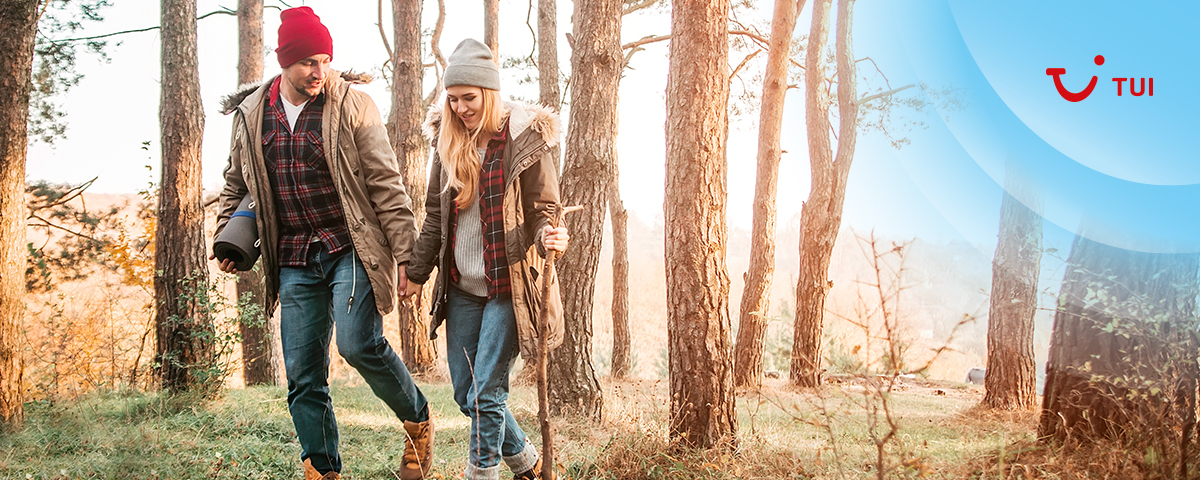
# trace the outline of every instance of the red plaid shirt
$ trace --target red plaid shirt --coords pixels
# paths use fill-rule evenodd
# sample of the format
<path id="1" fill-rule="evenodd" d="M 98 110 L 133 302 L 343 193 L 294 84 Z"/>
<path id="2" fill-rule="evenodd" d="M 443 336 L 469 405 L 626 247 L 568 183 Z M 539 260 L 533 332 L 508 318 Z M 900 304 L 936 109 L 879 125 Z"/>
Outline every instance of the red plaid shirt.
<path id="1" fill-rule="evenodd" d="M 480 217 L 483 231 L 485 273 L 489 299 L 511 294 L 511 285 L 504 239 L 503 200 L 505 187 L 503 165 L 504 155 L 509 136 L 509 131 L 507 121 L 488 143 L 485 156 L 481 161 L 481 168 L 479 186 Z M 459 205 L 450 221 L 452 234 L 449 241 L 451 246 L 455 245 Z M 453 263 L 453 256 L 451 252 L 451 278 L 456 284 L 462 277 L 457 267 Z"/>
<path id="2" fill-rule="evenodd" d="M 270 176 L 279 215 L 280 233 L 279 253 L 281 266 L 305 266 L 310 242 L 315 238 L 323 242 L 328 252 L 335 253 L 352 246 L 341 204 L 325 157 L 321 130 L 324 93 L 310 100 L 297 118 L 294 130 L 290 131 L 280 95 L 281 78 L 277 78 L 271 86 L 264 110 L 262 143 L 265 163 Z"/>

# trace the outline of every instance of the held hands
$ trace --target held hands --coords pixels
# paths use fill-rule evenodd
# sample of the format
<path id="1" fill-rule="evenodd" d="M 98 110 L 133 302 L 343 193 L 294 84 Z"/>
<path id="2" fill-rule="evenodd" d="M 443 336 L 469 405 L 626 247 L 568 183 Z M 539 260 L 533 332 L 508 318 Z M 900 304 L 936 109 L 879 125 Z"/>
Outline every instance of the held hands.
<path id="1" fill-rule="evenodd" d="M 398 268 L 397 283 L 397 293 L 402 304 L 406 304 L 410 298 L 413 298 L 417 308 L 420 308 L 422 285 L 415 282 L 409 281 L 406 272 L 406 265 L 400 265 Z"/>
<path id="2" fill-rule="evenodd" d="M 567 228 L 563 227 L 553 228 L 549 226 L 545 226 L 543 230 L 543 243 L 546 250 L 551 251 L 564 252 L 568 246 L 570 237 Z"/>

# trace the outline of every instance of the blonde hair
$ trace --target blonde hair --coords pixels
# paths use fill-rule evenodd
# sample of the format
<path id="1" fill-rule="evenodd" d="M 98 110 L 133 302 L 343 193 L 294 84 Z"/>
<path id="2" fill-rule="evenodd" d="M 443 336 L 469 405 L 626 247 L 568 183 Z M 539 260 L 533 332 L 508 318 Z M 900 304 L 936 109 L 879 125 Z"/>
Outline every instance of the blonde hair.
<path id="1" fill-rule="evenodd" d="M 437 144 L 438 153 L 444 165 L 448 180 L 443 189 L 443 193 L 453 188 L 458 189 L 455 201 L 459 208 L 464 208 L 476 200 L 481 164 L 476 145 L 480 135 L 492 135 L 502 127 L 505 114 L 499 91 L 480 87 L 482 94 L 482 110 L 478 113 L 481 117 L 479 127 L 474 130 L 468 130 L 462 120 L 453 112 L 448 95 L 442 106 L 442 123 Z"/>

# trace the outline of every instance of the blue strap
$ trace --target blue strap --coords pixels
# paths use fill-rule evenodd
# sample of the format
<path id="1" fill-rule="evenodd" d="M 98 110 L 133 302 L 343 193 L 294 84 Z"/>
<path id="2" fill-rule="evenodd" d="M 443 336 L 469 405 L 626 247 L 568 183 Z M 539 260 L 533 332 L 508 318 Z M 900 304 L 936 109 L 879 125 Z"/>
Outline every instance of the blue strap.
<path id="1" fill-rule="evenodd" d="M 235 217 L 247 217 L 252 219 L 256 218 L 254 211 L 244 210 L 246 211 L 236 211 L 231 215 L 231 219 Z"/>

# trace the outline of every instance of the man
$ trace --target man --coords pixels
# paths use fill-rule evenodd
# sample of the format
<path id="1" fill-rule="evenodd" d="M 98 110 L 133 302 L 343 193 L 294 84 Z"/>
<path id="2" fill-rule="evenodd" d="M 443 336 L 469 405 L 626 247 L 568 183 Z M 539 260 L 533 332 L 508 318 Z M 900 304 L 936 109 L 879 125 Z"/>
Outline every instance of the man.
<path id="1" fill-rule="evenodd" d="M 433 427 L 426 399 L 382 333 L 382 315 L 394 309 L 393 290 L 403 293 L 407 287 L 406 267 L 416 236 L 415 221 L 380 114 L 368 95 L 350 88 L 351 83 L 365 83 L 369 77 L 330 70 L 333 48 L 329 32 L 308 6 L 283 10 L 276 53 L 283 73 L 260 85 L 242 91 L 225 100 L 225 113 L 234 113 L 233 139 L 216 228 L 219 235 L 245 194 L 257 200 L 256 213 L 269 307 L 281 302 L 281 337 L 288 384 L 288 402 L 301 447 L 306 480 L 339 478 L 342 465 L 338 452 L 338 433 L 327 382 L 331 331 L 336 327 L 338 351 L 403 422 L 407 436 L 401 470 L 402 480 L 423 478 L 431 466 Z M 221 271 L 236 272 L 231 260 L 221 262 Z"/>

